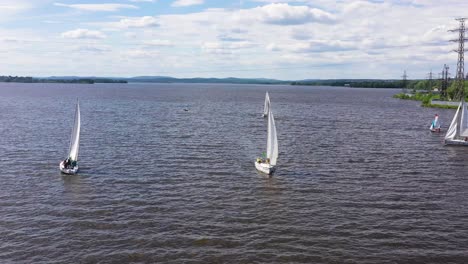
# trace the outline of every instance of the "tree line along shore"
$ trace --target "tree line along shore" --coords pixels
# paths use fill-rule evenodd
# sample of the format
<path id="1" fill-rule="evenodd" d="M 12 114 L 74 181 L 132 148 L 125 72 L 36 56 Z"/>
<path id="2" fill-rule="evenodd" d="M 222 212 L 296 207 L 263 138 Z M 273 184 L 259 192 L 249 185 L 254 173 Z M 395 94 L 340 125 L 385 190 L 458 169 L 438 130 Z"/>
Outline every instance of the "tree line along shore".
<path id="1" fill-rule="evenodd" d="M 106 83 L 127 83 L 127 80 L 118 80 L 106 78 L 69 78 L 65 79 L 57 78 L 36 78 L 32 77 L 14 76 L 0 76 L 0 82 L 4 82 L 27 83 L 74 83 L 83 84 Z"/>
<path id="2" fill-rule="evenodd" d="M 439 92 L 443 83 L 439 80 L 396 80 L 374 79 L 339 79 L 317 80 L 309 80 L 289 81 L 259 78 L 256 79 L 252 78 L 179 78 L 160 76 L 145 76 L 126 78 L 88 77 L 67 76 L 61 77 L 47 77 L 43 78 L 20 76 L 0 76 L 0 82 L 31 83 L 68 83 L 83 84 L 106 83 L 122 83 L 137 82 L 160 83 L 217 83 L 240 84 L 264 84 L 273 85 L 278 84 L 300 86 L 326 86 L 343 87 L 366 88 L 384 88 L 403 89 L 403 92 L 395 95 L 396 98 L 422 101 L 423 106 L 430 107 L 431 100 L 450 100 L 456 95 L 455 82 L 451 82 L 447 90 L 447 94 L 446 98 L 441 98 Z M 468 94 L 468 88 L 465 84 L 465 94 Z"/>
<path id="3" fill-rule="evenodd" d="M 455 81 L 450 82 L 445 92 L 442 92 L 442 80 L 421 80 L 419 81 L 408 81 L 406 86 L 401 93 L 396 94 L 392 97 L 399 99 L 421 101 L 421 106 L 426 107 L 437 108 L 452 109 L 456 109 L 459 105 L 451 105 L 438 103 L 438 101 L 452 102 L 459 102 L 461 99 L 456 99 L 459 94 L 457 90 L 456 83 Z M 463 81 L 464 87 L 464 95 L 468 95 L 468 83 Z M 464 100 L 468 100 L 468 96 L 465 96 Z"/>
<path id="4" fill-rule="evenodd" d="M 0 82 L 36 83 L 82 83 L 86 84 L 99 83 L 120 83 L 137 82 L 160 83 L 219 83 L 242 84 L 268 84 L 273 85 L 277 84 L 288 85 L 315 86 L 334 86 L 351 87 L 374 88 L 402 88 L 402 80 L 358 79 L 341 79 L 319 80 L 308 80 L 290 81 L 270 79 L 260 78 L 234 78 L 230 77 L 226 78 L 179 78 L 160 76 L 145 76 L 126 78 L 89 77 L 49 77 L 41 78 L 17 76 L 0 76 Z"/>

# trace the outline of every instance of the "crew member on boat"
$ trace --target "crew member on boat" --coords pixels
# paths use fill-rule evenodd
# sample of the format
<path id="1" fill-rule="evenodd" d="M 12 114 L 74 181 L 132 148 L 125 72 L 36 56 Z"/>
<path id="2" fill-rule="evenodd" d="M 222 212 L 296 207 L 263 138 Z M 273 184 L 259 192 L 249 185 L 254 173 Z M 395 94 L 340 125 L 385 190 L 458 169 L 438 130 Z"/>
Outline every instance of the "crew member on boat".
<path id="1" fill-rule="evenodd" d="M 257 158 L 257 163 L 264 163 L 269 164 L 270 163 L 270 159 L 268 158 Z"/>
<path id="2" fill-rule="evenodd" d="M 64 168 L 67 168 L 67 170 L 70 164 L 70 158 L 68 158 L 64 160 Z"/>

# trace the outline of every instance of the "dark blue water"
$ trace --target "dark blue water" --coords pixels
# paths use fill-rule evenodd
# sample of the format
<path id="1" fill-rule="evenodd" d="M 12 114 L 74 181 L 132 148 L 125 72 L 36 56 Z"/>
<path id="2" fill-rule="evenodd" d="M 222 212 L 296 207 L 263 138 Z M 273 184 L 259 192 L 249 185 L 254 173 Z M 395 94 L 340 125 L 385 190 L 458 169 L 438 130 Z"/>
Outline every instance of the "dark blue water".
<path id="1" fill-rule="evenodd" d="M 446 130 L 455 111 L 420 108 L 418 102 L 392 99 L 393 90 L 285 86 L 146 84 L 76 85 L 48 84 L 2 84 L 0 88 L 0 263 L 365 263 L 468 263 L 468 148 L 442 146 L 443 135 L 431 134 L 428 129 L 433 116 L 437 112 Z M 279 155 L 277 171 L 271 179 L 256 171 L 253 162 L 266 148 L 266 119 L 261 118 L 264 96 L 268 89 L 278 131 Z M 81 105 L 82 128 L 79 162 L 81 172 L 75 176 L 62 176 L 57 163 L 66 156 L 77 97 Z"/>

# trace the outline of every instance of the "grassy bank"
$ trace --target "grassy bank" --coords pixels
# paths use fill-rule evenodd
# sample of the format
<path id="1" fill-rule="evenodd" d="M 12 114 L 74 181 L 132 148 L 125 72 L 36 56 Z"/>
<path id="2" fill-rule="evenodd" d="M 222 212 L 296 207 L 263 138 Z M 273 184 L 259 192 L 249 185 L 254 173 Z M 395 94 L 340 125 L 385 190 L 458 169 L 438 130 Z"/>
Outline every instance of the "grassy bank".
<path id="1" fill-rule="evenodd" d="M 403 93 L 398 93 L 400 94 L 396 94 L 392 97 L 405 100 L 409 100 L 420 101 L 422 102 L 422 106 L 427 107 L 430 105 L 432 99 L 439 99 L 439 95 L 435 95 L 424 93 L 407 94 Z"/>
<path id="2" fill-rule="evenodd" d="M 430 104 L 430 103 L 426 105 L 421 105 L 424 107 L 436 108 L 443 109 L 457 109 L 458 107 L 459 106 L 445 105 Z"/>
<path id="3" fill-rule="evenodd" d="M 456 109 L 458 106 L 447 105 L 431 104 L 431 101 L 435 99 L 440 99 L 439 95 L 430 94 L 426 93 L 418 93 L 418 92 L 414 94 L 408 94 L 402 93 L 396 94 L 392 97 L 405 100 L 408 100 L 421 101 L 421 106 L 424 107 L 436 108 L 445 109 Z"/>

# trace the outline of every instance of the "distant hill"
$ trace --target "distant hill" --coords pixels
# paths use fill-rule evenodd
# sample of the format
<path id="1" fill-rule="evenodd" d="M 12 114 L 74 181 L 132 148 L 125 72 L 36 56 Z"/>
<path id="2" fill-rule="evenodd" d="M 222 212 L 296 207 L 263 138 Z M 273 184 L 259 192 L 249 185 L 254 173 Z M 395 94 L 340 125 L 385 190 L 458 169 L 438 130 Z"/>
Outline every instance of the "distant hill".
<path id="1" fill-rule="evenodd" d="M 260 78 L 236 78 L 232 77 L 226 78 L 177 78 L 165 76 L 137 76 L 139 77 L 125 78 L 128 82 L 138 82 L 161 83 L 221 83 L 244 84 L 290 84 L 292 81 L 285 81 L 272 79 Z"/>
<path id="2" fill-rule="evenodd" d="M 237 78 L 233 77 L 225 78 L 178 78 L 167 76 L 139 76 L 127 78 L 123 77 L 110 77 L 82 76 L 52 76 L 48 77 L 43 77 L 39 79 L 55 81 L 62 80 L 78 80 L 82 79 L 91 80 L 98 80 L 95 82 L 100 82 L 99 80 L 106 80 L 123 81 L 137 83 L 220 83 L 243 84 L 290 84 L 292 81 L 286 81 L 273 79 L 261 78 Z"/>

